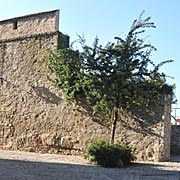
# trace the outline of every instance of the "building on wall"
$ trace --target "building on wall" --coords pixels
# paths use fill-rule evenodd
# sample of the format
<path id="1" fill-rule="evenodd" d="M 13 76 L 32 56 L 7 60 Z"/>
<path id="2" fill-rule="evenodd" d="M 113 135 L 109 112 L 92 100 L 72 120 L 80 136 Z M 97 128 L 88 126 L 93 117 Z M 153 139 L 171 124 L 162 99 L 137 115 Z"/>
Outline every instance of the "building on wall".
<path id="1" fill-rule="evenodd" d="M 69 37 L 59 32 L 59 10 L 55 10 L 53 11 L 45 12 L 41 13 L 33 14 L 0 21 L 0 50 L 1 48 L 0 57 L 0 76 L 1 84 L 6 75 L 4 72 L 3 74 L 4 68 L 5 63 L 6 65 L 7 59 L 11 59 L 13 64 L 13 60 L 17 59 L 17 55 L 22 57 L 18 57 L 18 60 L 24 60 L 24 62 L 35 63 L 41 55 L 43 57 L 48 50 L 52 50 L 60 48 L 69 47 Z M 14 78 L 16 77 L 11 76 Z M 11 68 L 11 66 L 8 67 Z M 6 62 L 5 60 L 6 57 Z"/>
<path id="2" fill-rule="evenodd" d="M 68 36 L 66 36 L 59 32 L 59 10 L 55 10 L 53 11 L 45 12 L 34 14 L 18 17 L 1 21 L 0 22 L 0 40 L 1 44 L 6 42 L 13 42 L 18 40 L 21 41 L 24 39 L 38 38 L 42 37 L 42 38 L 46 36 L 47 35 L 56 36 L 56 40 L 54 40 L 53 44 L 51 41 L 51 46 L 58 47 L 67 47 L 69 44 L 69 40 Z"/>
<path id="3" fill-rule="evenodd" d="M 51 84 L 47 81 L 46 74 L 46 65 L 45 60 L 50 52 L 61 48 L 65 48 L 69 46 L 69 37 L 59 32 L 59 10 L 55 10 L 53 11 L 45 12 L 23 16 L 0 21 L 0 147 L 5 148 L 18 149 L 24 147 L 25 144 L 29 143 L 30 146 L 34 146 L 29 142 L 23 142 L 24 136 L 28 137 L 31 139 L 35 138 L 36 134 L 42 129 L 43 132 L 48 132 L 42 128 L 48 129 L 49 123 L 42 120 L 45 116 L 47 105 L 49 109 L 57 105 L 59 101 L 59 98 L 51 92 L 50 88 L 52 88 Z M 38 116 L 40 120 L 38 123 Z M 32 134 L 31 138 L 28 136 Z"/>
<path id="4" fill-rule="evenodd" d="M 82 107 L 71 106 L 67 106 L 63 92 L 52 84 L 46 77 L 50 75 L 46 66 L 46 62 L 49 52 L 62 48 L 68 47 L 69 43 L 69 37 L 59 32 L 59 10 L 44 12 L 0 21 L 0 148 L 3 149 L 26 150 L 24 151 L 68 154 L 84 154 L 87 145 L 94 139 L 110 139 L 111 133 L 111 126 L 110 121 L 102 121 L 102 117 L 91 117 L 86 109 Z M 133 148 L 136 157 L 139 160 L 164 161 L 170 159 L 170 115 L 171 111 L 169 103 L 162 111 L 147 116 L 145 115 L 136 117 L 136 118 L 128 116 L 124 117 L 124 122 L 118 122 L 115 140 L 119 140 Z"/>

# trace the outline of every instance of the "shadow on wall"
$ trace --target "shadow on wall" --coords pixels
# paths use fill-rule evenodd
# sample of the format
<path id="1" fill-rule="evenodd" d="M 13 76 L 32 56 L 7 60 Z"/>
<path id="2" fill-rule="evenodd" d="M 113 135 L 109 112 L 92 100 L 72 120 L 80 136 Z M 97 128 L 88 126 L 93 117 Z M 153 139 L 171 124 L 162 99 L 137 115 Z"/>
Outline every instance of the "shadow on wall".
<path id="1" fill-rule="evenodd" d="M 43 87 L 33 86 L 32 87 L 32 88 L 36 95 L 43 99 L 46 103 L 49 103 L 58 105 L 59 103 L 62 99 L 55 95 L 54 93 L 50 92 L 51 91 L 47 88 L 42 86 Z"/>
<path id="2" fill-rule="evenodd" d="M 111 124 L 110 120 L 109 119 L 105 113 L 101 112 L 94 112 L 93 108 L 89 105 L 86 99 L 82 97 L 78 97 L 77 104 L 78 105 L 76 109 L 74 110 L 76 110 L 82 114 L 86 116 L 91 117 L 92 121 L 99 124 L 104 127 L 105 127 L 110 130 Z"/>
<path id="3" fill-rule="evenodd" d="M 162 137 L 159 132 L 160 131 L 161 131 L 162 122 L 162 118 L 163 112 L 161 108 L 160 109 L 156 108 L 152 111 L 148 112 L 145 108 L 138 109 L 140 108 L 135 107 L 134 109 L 130 109 L 129 111 L 124 111 L 119 117 L 119 121 L 118 121 L 121 127 L 121 128 L 142 134 L 145 136 L 150 135 L 160 138 L 162 138 Z M 75 109 L 84 115 L 92 117 L 92 120 L 97 123 L 109 129 L 111 129 L 111 123 L 112 123 L 106 114 L 102 112 L 94 113 L 92 108 L 88 105 L 88 103 L 83 97 L 79 97 L 78 102 L 79 107 L 82 107 L 82 109 L 80 108 Z"/>
<path id="4" fill-rule="evenodd" d="M 146 116 L 146 117 L 139 115 L 135 114 L 137 115 L 127 116 L 122 117 L 121 122 L 122 125 L 125 129 L 130 130 L 134 132 L 143 134 L 144 136 L 151 135 L 160 138 L 162 137 L 157 130 L 158 127 L 161 119 L 160 118 L 159 120 L 157 115 L 151 115 L 153 116 L 147 115 Z"/>

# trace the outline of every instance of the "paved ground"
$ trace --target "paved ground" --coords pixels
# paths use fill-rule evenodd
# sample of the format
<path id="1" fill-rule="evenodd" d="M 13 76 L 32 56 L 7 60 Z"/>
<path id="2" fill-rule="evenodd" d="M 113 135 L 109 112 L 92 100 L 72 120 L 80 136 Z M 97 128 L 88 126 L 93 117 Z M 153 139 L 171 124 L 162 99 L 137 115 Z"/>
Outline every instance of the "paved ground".
<path id="1" fill-rule="evenodd" d="M 155 163 L 135 163 L 131 166 L 126 168 L 103 168 L 98 166 L 94 166 L 88 163 L 83 157 L 71 156 L 52 155 L 46 154 L 39 154 L 22 152 L 14 151 L 8 151 L 0 150 L 0 180 L 180 180 L 180 156 L 172 157 L 171 162 Z"/>

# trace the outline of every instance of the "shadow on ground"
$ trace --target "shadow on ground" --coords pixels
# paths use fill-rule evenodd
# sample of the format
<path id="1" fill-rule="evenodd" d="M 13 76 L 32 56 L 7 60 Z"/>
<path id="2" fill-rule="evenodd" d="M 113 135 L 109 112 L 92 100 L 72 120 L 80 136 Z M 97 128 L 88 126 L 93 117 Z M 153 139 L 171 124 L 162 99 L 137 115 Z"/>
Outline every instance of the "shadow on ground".
<path id="1" fill-rule="evenodd" d="M 83 165 L 63 163 L 38 162 L 16 160 L 12 160 L 0 159 L 0 180 L 122 180 L 151 180 L 160 179 L 164 180 L 168 179 L 175 180 L 175 179 L 180 180 L 180 163 L 174 162 L 171 163 L 172 167 L 163 165 L 155 164 L 148 164 L 136 163 L 132 164 L 132 166 L 124 168 L 103 168 L 98 166 L 88 165 Z"/>

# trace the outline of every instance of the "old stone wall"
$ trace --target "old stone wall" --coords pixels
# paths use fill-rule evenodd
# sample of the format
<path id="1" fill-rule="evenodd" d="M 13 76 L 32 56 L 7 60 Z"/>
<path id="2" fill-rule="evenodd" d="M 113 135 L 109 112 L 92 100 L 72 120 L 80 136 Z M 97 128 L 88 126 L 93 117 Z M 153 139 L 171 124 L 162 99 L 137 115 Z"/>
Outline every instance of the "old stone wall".
<path id="1" fill-rule="evenodd" d="M 46 13 L 41 13 L 36 15 L 26 16 L 18 18 L 19 26 L 21 21 L 24 22 L 22 30 L 24 34 L 21 36 L 20 26 L 18 27 L 19 31 L 19 36 L 13 35 L 12 30 L 5 32 L 5 24 L 9 25 L 10 20 L 1 22 L 0 25 L 1 30 L 0 47 L 0 138 L 0 148 L 5 149 L 11 149 L 38 152 L 70 154 L 83 154 L 88 144 L 94 139 L 110 139 L 111 125 L 102 115 L 92 118 L 89 114 L 89 109 L 74 105 L 68 106 L 67 105 L 62 91 L 53 86 L 51 82 L 47 79 L 48 73 L 45 60 L 46 61 L 48 54 L 48 49 L 55 50 L 59 47 L 67 46 L 68 42 L 64 39 L 63 35 L 56 31 L 58 15 L 58 10 Z M 170 140 L 168 139 L 170 122 L 169 113 L 170 105 L 153 114 L 148 114 L 140 111 L 136 116 L 131 117 L 126 114 L 122 115 L 121 119 L 118 124 L 116 134 L 116 139 L 125 143 L 132 147 L 138 160 L 145 160 L 160 161 L 169 159 L 169 144 Z M 39 22 L 40 26 L 36 27 L 30 34 L 25 34 L 25 28 L 28 24 L 28 20 L 32 26 L 37 26 L 35 22 Z M 48 23 L 53 24 L 52 31 L 48 25 Z M 49 27 L 45 30 L 42 28 Z M 39 27 L 41 29 L 35 30 Z"/>
<path id="2" fill-rule="evenodd" d="M 174 154 L 179 155 L 180 153 L 180 126 L 178 125 L 172 125 L 171 128 L 171 154 Z"/>
<path id="3" fill-rule="evenodd" d="M 14 39 L 22 37 L 26 37 L 38 34 L 50 33 L 55 32 L 59 30 L 59 10 L 55 10 L 55 11 L 46 12 L 33 15 L 29 15 L 6 20 L 0 22 L 0 40 Z"/>
<path id="4" fill-rule="evenodd" d="M 161 133 L 162 139 L 161 143 L 159 147 L 159 158 L 161 161 L 165 161 L 170 159 L 171 149 L 171 145 L 170 147 L 171 143 L 171 97 L 172 99 L 171 95 L 166 95 L 164 98 L 164 105 L 165 105 L 163 110 L 162 117 L 161 115 L 163 124 L 162 128 L 162 132 Z"/>
<path id="5" fill-rule="evenodd" d="M 135 113 L 131 114 L 131 116 L 128 114 L 123 115 L 120 120 L 118 124 L 118 130 L 116 135 L 116 139 L 120 140 L 120 142 L 123 142 L 129 146 L 134 150 L 134 154 L 137 159 L 137 160 L 152 161 L 165 161 L 169 159 L 170 159 L 170 136 L 171 132 L 170 125 L 170 115 L 171 105 L 167 102 L 171 102 L 169 100 L 170 96 L 164 96 L 166 97 L 162 100 L 166 102 L 166 106 L 158 111 L 156 108 L 153 113 L 146 113 L 145 111 L 139 110 Z"/>

